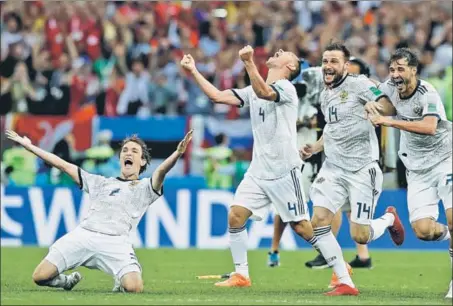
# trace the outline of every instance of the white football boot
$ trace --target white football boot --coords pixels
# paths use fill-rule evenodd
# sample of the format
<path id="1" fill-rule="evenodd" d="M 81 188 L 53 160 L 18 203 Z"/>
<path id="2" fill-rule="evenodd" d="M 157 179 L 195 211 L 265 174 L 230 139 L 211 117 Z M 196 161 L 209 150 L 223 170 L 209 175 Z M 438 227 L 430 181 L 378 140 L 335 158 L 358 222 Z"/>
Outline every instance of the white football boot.
<path id="1" fill-rule="evenodd" d="M 68 291 L 72 290 L 81 280 L 82 278 L 81 274 L 78 272 L 74 272 L 67 276 L 67 281 L 64 287 L 63 288 Z"/>

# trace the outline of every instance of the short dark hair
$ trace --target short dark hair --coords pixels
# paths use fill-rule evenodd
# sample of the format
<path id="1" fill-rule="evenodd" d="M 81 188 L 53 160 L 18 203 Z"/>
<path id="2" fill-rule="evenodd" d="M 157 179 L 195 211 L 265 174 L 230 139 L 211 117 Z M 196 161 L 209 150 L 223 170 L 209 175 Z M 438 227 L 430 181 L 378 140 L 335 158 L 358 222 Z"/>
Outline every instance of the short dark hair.
<path id="1" fill-rule="evenodd" d="M 295 79 L 300 75 L 301 71 L 302 64 L 304 63 L 304 60 L 300 59 L 298 59 L 296 65 L 296 69 L 290 73 L 289 77 L 289 81 L 293 81 Z"/>
<path id="2" fill-rule="evenodd" d="M 143 173 L 147 168 L 151 161 L 151 157 L 150 150 L 147 146 L 146 143 L 135 134 L 131 136 L 126 138 L 121 142 L 120 151 L 121 152 L 125 144 L 132 142 L 136 143 L 141 147 L 142 151 L 142 159 L 145 159 L 146 163 L 145 165 L 140 168 L 139 174 Z"/>
<path id="3" fill-rule="evenodd" d="M 368 65 L 362 60 L 358 58 L 354 57 L 351 57 L 349 60 L 349 62 L 353 63 L 359 66 L 360 74 L 362 74 L 368 77 L 370 77 L 370 69 Z"/>
<path id="4" fill-rule="evenodd" d="M 339 42 L 333 42 L 329 43 L 324 50 L 325 51 L 342 51 L 346 60 L 348 60 L 350 57 L 350 52 L 347 47 L 343 44 Z"/>
<path id="5" fill-rule="evenodd" d="M 401 59 L 406 59 L 408 63 L 408 66 L 415 67 L 417 68 L 419 66 L 419 62 L 417 54 L 415 52 L 408 48 L 399 48 L 392 54 L 389 61 L 389 65 L 393 62 L 397 61 Z"/>

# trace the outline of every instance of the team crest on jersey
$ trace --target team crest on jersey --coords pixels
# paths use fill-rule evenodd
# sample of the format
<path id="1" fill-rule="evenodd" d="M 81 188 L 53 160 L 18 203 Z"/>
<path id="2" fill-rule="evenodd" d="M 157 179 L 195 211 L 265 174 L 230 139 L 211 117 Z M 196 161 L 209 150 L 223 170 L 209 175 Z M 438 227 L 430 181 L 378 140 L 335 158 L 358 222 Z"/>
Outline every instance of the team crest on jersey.
<path id="1" fill-rule="evenodd" d="M 421 106 L 419 105 L 415 105 L 413 108 L 414 113 L 419 116 L 423 115 L 422 114 L 422 110 L 423 110 Z"/>
<path id="2" fill-rule="evenodd" d="M 315 183 L 320 184 L 324 182 L 325 180 L 325 178 L 324 177 L 320 177 L 316 179 L 318 180 L 315 181 Z"/>
<path id="3" fill-rule="evenodd" d="M 340 98 L 342 103 L 346 102 L 346 101 L 348 97 L 348 92 L 344 90 L 340 93 Z"/>
<path id="4" fill-rule="evenodd" d="M 137 180 L 133 180 L 135 181 L 131 181 L 129 185 L 131 187 L 133 187 L 139 183 L 139 181 Z"/>

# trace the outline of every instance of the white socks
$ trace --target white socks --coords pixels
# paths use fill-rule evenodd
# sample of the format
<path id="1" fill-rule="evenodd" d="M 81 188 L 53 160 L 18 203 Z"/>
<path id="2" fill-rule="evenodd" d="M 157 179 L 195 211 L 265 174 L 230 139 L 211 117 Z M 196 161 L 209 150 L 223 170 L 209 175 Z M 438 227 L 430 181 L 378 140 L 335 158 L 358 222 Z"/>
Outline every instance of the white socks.
<path id="1" fill-rule="evenodd" d="M 395 219 L 394 215 L 390 213 L 387 213 L 378 219 L 371 220 L 370 225 L 370 236 L 368 242 L 370 242 L 377 239 L 382 236 L 387 228 L 393 225 Z"/>
<path id="2" fill-rule="evenodd" d="M 54 287 L 58 288 L 62 288 L 66 285 L 68 277 L 64 274 L 59 274 L 59 275 L 48 281 L 44 283 L 43 282 L 43 286 Z"/>
<path id="3" fill-rule="evenodd" d="M 344 283 L 354 288 L 355 287 L 350 276 L 345 262 L 343 256 L 342 251 L 339 244 L 335 237 L 331 231 L 331 226 L 325 226 L 325 227 L 314 228 L 314 237 L 308 242 L 312 244 L 314 248 L 318 250 L 325 259 L 328 265 L 332 267 L 334 271 L 337 276 L 340 283 Z"/>
<path id="4" fill-rule="evenodd" d="M 249 274 L 247 256 L 247 245 L 248 237 L 246 228 L 245 224 L 240 228 L 229 228 L 229 234 L 230 248 L 232 255 L 233 261 L 235 265 L 235 272 L 240 274 L 248 278 L 249 278 Z"/>

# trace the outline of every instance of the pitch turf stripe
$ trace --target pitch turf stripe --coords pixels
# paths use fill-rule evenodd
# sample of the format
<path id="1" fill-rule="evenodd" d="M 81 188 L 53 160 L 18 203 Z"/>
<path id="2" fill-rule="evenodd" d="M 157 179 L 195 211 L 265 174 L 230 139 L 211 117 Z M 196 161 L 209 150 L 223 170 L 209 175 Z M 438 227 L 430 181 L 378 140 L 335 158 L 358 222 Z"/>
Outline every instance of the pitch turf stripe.
<path id="1" fill-rule="evenodd" d="M 291 171 L 291 175 L 293 182 L 295 190 L 295 192 L 298 202 L 298 206 L 299 214 L 301 215 L 305 214 L 304 203 L 299 181 L 297 177 L 295 169 L 294 169 L 292 170 Z"/>

